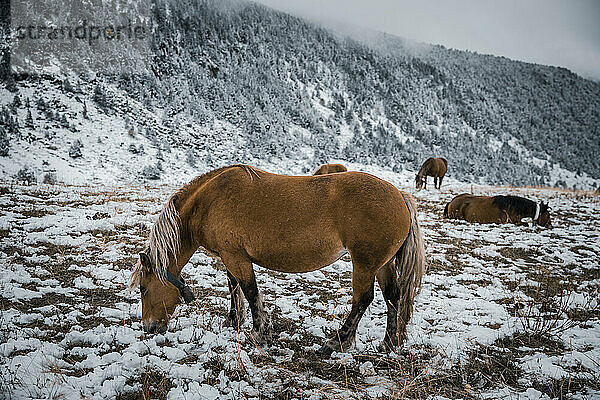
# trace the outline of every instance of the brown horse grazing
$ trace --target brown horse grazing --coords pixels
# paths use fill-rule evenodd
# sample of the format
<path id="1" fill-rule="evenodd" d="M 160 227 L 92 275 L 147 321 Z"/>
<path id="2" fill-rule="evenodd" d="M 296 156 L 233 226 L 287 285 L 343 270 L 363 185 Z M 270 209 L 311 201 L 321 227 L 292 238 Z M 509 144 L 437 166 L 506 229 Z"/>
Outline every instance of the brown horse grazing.
<path id="1" fill-rule="evenodd" d="M 384 342 L 385 349 L 392 349 L 403 341 L 425 267 L 424 250 L 414 200 L 410 195 L 402 193 L 391 184 L 369 174 L 358 172 L 317 176 L 285 176 L 268 173 L 250 166 L 237 165 L 214 170 L 197 178 L 176 192 L 168 201 L 150 232 L 148 248 L 142 253 L 131 274 L 130 289 L 139 286 L 142 299 L 142 322 L 146 332 L 164 332 L 181 296 L 186 302 L 193 301 L 193 293 L 180 277 L 182 269 L 199 246 L 219 256 L 226 267 L 232 303 L 227 322 L 239 329 L 243 316 L 243 294 L 249 303 L 253 319 L 253 337 L 260 341 L 268 334 L 269 324 L 255 278 L 253 263 L 269 269 L 285 272 L 305 272 L 317 270 L 334 262 L 347 251 L 351 254 L 353 266 L 352 279 L 353 298 L 351 311 L 341 328 L 320 350 L 327 355 L 334 351 L 348 348 L 354 340 L 358 323 L 374 296 L 374 282 L 377 278 L 387 304 L 387 327 Z"/>
<path id="2" fill-rule="evenodd" d="M 489 223 L 506 223 L 523 224 L 522 218 L 532 218 L 533 223 L 537 224 L 550 228 L 551 226 L 549 208 L 547 204 L 543 203 L 537 203 L 533 201 L 522 197 L 509 195 L 489 196 L 477 196 L 465 193 L 457 196 L 447 204 L 444 210 L 444 217 L 459 219 L 463 219 L 470 222 Z"/>
<path id="3" fill-rule="evenodd" d="M 340 164 L 323 164 L 314 171 L 313 175 L 323 175 L 327 174 L 343 172 L 347 172 L 347 169 L 344 165 Z"/>
<path id="4" fill-rule="evenodd" d="M 441 189 L 442 181 L 447 171 L 447 160 L 443 158 L 428 158 L 424 163 L 417 174 L 415 178 L 416 188 L 420 190 L 427 185 L 427 176 L 431 176 L 434 177 L 434 188 Z M 439 186 L 438 183 L 438 178 L 439 180 Z"/>

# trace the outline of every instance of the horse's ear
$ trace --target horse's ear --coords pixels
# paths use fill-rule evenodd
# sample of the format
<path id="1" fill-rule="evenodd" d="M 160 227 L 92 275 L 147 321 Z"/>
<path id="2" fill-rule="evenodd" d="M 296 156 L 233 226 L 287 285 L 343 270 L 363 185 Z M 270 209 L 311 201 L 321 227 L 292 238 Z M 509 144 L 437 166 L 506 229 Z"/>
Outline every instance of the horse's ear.
<path id="1" fill-rule="evenodd" d="M 145 271 L 150 271 L 151 269 L 151 264 L 149 256 L 144 252 L 139 252 L 140 262 Z"/>

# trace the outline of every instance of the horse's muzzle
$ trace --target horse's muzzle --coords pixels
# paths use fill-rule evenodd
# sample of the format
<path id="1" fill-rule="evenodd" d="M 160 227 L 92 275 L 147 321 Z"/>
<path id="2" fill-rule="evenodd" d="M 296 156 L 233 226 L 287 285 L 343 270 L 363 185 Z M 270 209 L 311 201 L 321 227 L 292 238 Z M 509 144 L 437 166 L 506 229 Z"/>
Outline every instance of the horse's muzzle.
<path id="1" fill-rule="evenodd" d="M 153 322 L 144 322 L 143 324 L 143 328 L 146 333 L 151 333 L 149 334 L 157 333 L 161 334 L 166 332 L 167 330 L 167 325 L 163 323 L 160 323 L 156 321 L 151 321 Z"/>

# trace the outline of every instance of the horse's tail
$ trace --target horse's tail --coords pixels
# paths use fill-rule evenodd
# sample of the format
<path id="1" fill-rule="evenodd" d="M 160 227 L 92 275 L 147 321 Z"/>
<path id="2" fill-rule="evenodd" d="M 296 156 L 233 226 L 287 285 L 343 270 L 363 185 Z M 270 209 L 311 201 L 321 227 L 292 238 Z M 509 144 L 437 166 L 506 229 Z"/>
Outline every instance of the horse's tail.
<path id="1" fill-rule="evenodd" d="M 449 206 L 450 202 L 448 202 L 445 207 L 444 209 L 443 216 L 443 217 L 448 218 L 449 216 Z"/>
<path id="2" fill-rule="evenodd" d="M 396 254 L 396 273 L 398 286 L 400 290 L 400 296 L 398 304 L 398 334 L 401 339 L 404 339 L 406 335 L 406 326 L 412 315 L 414 300 L 420 289 L 422 278 L 425 272 L 426 268 L 424 244 L 417 219 L 417 208 L 414 198 L 410 195 L 402 193 L 410 214 L 410 226 L 408 236 Z"/>

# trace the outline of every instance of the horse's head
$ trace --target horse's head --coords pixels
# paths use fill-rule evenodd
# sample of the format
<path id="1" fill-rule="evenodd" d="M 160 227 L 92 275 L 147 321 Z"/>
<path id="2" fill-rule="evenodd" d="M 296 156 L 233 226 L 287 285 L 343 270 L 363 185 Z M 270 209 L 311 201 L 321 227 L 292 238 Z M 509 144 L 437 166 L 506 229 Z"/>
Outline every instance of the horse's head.
<path id="1" fill-rule="evenodd" d="M 538 224 L 543 226 L 547 228 L 551 228 L 550 211 L 548 204 L 542 202 L 540 206 L 540 214 L 538 218 Z"/>
<path id="2" fill-rule="evenodd" d="M 148 254 L 144 252 L 139 254 L 138 266 L 135 269 L 132 276 L 132 286 L 138 285 L 140 291 L 142 303 L 142 322 L 144 330 L 149 333 L 163 333 L 167 330 L 168 322 L 176 307 L 180 302 L 180 292 L 176 286 L 159 278 Z"/>
<path id="3" fill-rule="evenodd" d="M 423 188 L 424 181 L 423 177 L 418 174 L 417 174 L 415 178 L 416 188 L 417 189 L 419 190 Z"/>

